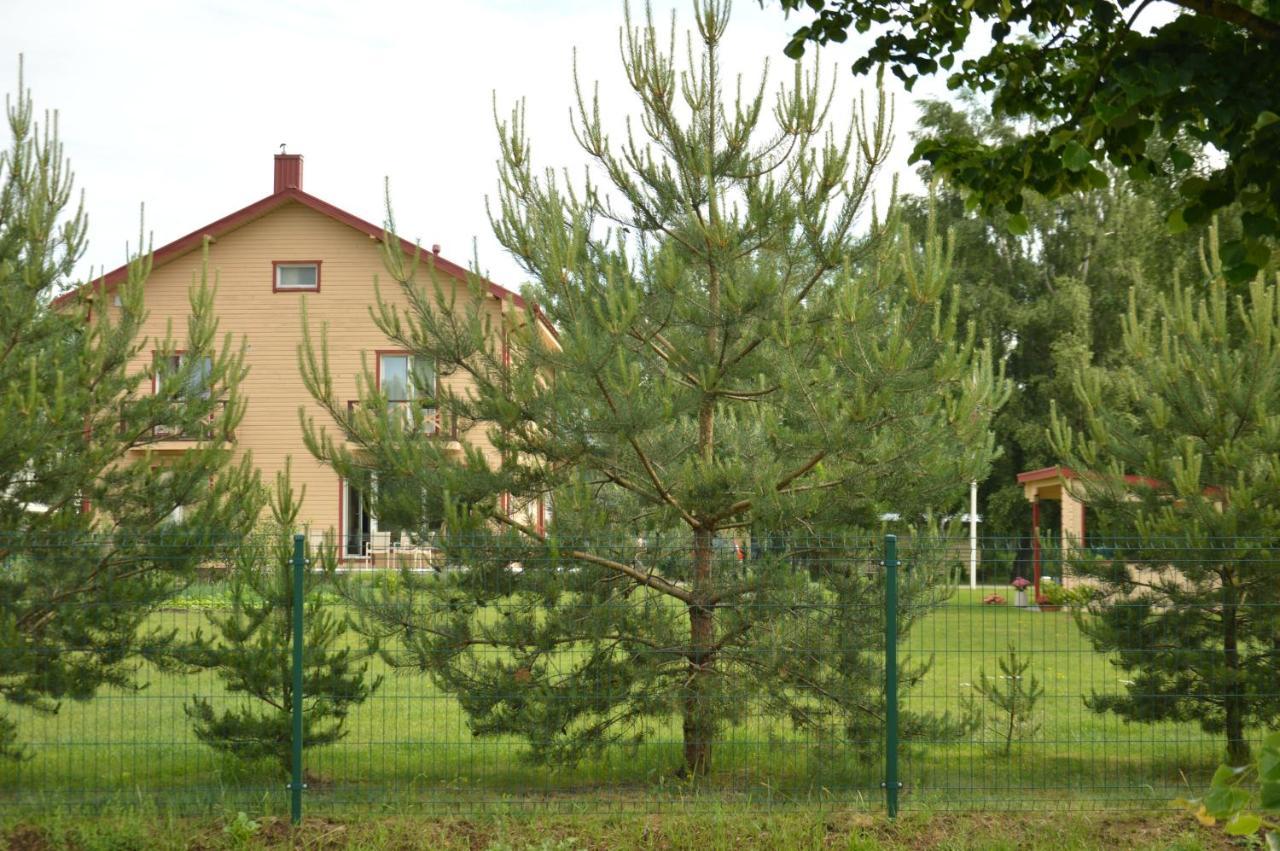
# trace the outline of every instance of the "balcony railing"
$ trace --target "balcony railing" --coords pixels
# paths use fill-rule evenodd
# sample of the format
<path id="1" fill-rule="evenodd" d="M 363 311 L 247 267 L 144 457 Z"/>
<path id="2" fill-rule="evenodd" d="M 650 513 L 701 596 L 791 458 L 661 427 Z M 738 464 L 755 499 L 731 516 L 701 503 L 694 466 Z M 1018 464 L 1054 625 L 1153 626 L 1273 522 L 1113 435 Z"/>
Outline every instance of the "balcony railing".
<path id="1" fill-rule="evenodd" d="M 204 420 L 196 424 L 158 424 L 148 430 L 148 437 L 153 441 L 197 441 L 210 440 L 214 435 L 214 424 L 222 416 L 227 404 L 227 400 L 215 400 L 214 408 Z M 234 439 L 234 434 L 230 434 L 229 438 Z M 179 402 L 174 405 L 183 404 Z"/>
<path id="2" fill-rule="evenodd" d="M 417 406 L 419 411 L 417 426 L 425 436 L 438 437 L 448 440 L 457 440 L 457 424 L 453 418 L 446 419 L 438 408 L 428 407 L 414 400 L 386 401 L 388 413 L 399 417 L 406 427 L 414 427 L 414 407 Z M 362 404 L 361 400 L 347 400 L 348 413 L 352 413 Z"/>

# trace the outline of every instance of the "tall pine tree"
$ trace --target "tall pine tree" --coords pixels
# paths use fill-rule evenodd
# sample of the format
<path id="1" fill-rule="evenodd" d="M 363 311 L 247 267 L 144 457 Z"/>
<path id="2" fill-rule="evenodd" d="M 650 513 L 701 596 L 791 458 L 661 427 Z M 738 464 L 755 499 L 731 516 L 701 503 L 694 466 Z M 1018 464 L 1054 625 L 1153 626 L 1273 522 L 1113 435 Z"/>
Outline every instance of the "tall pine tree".
<path id="1" fill-rule="evenodd" d="M 139 333 L 144 316 L 141 288 L 149 267 L 145 258 L 133 263 L 113 310 L 106 296 L 90 288 L 58 310 L 50 304 L 68 285 L 86 242 L 83 210 L 71 207 L 72 176 L 58 140 L 56 115 L 39 125 L 20 73 L 18 95 L 7 103 L 12 143 L 0 156 L 0 412 L 0 641 L 0 695 L 9 704 L 54 713 L 63 699 L 89 699 L 103 685 L 130 687 L 137 658 L 161 651 L 172 635 L 146 627 L 146 616 L 204 561 L 221 558 L 236 536 L 251 527 L 263 501 L 248 458 L 233 466 L 228 442 L 243 410 L 235 389 L 245 369 L 242 352 L 217 339 L 212 287 L 203 279 L 192 284 L 192 315 L 183 340 L 144 341 Z M 185 454 L 163 462 L 144 451 L 157 437 L 157 425 L 202 437 Z M 15 722 L 0 715 L 0 753 L 21 755 Z M 139 370 L 130 364 L 145 346 L 159 350 L 155 363 Z"/>
<path id="2" fill-rule="evenodd" d="M 1055 414 L 1050 438 L 1066 464 L 1090 472 L 1082 495 L 1090 506 L 1090 539 L 1114 542 L 1106 558 L 1080 558 L 1072 569 L 1097 585 L 1097 593 L 1081 628 L 1099 651 L 1111 654 L 1130 682 L 1124 693 L 1095 695 L 1087 702 L 1098 712 L 1112 711 L 1133 722 L 1195 721 L 1207 732 L 1223 734 L 1232 765 L 1242 765 L 1249 757 L 1248 730 L 1251 725 L 1274 725 L 1280 718 L 1280 640 L 1280 557 L 1275 540 L 1280 518 L 1280 280 L 1257 277 L 1244 294 L 1234 294 L 1221 272 L 1215 230 L 1211 230 L 1204 268 L 1207 286 L 1180 286 L 1140 308 L 1135 298 L 1123 320 L 1124 363 L 1107 376 L 1094 368 L 1077 375 L 1076 394 L 1086 413 L 1084 430 L 1076 430 Z M 1125 405 L 1105 404 L 1106 385 L 1121 392 Z"/>
<path id="3" fill-rule="evenodd" d="M 937 238 L 917 252 L 893 215 L 860 220 L 891 141 L 884 100 L 841 112 L 812 73 L 798 66 L 769 108 L 763 78 L 758 88 L 727 97 L 721 62 L 728 4 L 713 0 L 695 4 L 696 29 L 686 70 L 649 19 L 622 31 L 623 60 L 638 110 L 621 145 L 605 134 L 598 100 L 580 91 L 575 133 L 592 166 L 583 185 L 533 167 L 521 107 L 499 126 L 501 179 L 493 229 L 533 281 L 526 294 L 545 311 L 509 309 L 498 327 L 480 299 L 454 299 L 394 249 L 385 260 L 409 307 L 380 303 L 374 316 L 389 339 L 434 364 L 441 380 L 422 395 L 494 443 L 496 461 L 471 447 L 460 461 L 369 392 L 351 412 L 334 393 L 325 358 L 313 345 L 303 356 L 304 376 L 343 437 L 309 422 L 311 450 L 369 491 L 375 515 L 426 536 L 435 517 L 447 518 L 439 541 L 451 562 L 468 566 L 442 581 L 407 575 L 396 597 L 365 601 L 366 627 L 384 631 L 390 662 L 424 669 L 460 700 L 477 734 L 522 736 L 538 759 L 570 762 L 612 743 L 645 738 L 674 716 L 682 727 L 684 772 L 706 773 L 719 732 L 753 713 L 863 741 L 884 715 L 874 581 L 853 566 L 867 561 L 866 550 L 801 540 L 802 533 L 848 529 L 888 508 L 905 512 L 949 504 L 994 455 L 987 423 L 1006 391 L 988 356 L 957 330 L 947 282 L 948 255 Z M 736 560 L 728 537 L 754 535 L 763 558 Z M 555 502 L 548 530 L 521 508 Z M 852 130 L 832 129 L 832 114 L 852 116 Z M 557 330 L 554 341 L 538 329 L 543 317 Z"/>

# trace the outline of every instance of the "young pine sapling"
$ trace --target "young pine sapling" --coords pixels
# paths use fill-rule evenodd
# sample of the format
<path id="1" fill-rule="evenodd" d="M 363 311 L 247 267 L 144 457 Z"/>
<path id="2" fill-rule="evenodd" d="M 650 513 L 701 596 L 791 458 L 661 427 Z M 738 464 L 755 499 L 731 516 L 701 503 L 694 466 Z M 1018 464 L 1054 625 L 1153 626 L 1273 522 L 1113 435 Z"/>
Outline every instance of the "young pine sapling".
<path id="1" fill-rule="evenodd" d="M 295 697 L 292 684 L 293 550 L 292 534 L 300 504 L 294 497 L 287 470 L 277 477 L 270 527 L 263 535 L 246 541 L 238 554 L 231 579 L 231 609 L 207 615 L 216 635 L 207 636 L 199 629 L 180 655 L 188 669 L 215 671 L 229 693 L 244 699 L 220 712 L 208 697 L 194 696 L 185 708 L 198 739 L 212 747 L 246 760 L 271 759 L 287 772 L 291 764 L 291 720 Z M 346 622 L 324 607 L 322 578 L 327 571 L 306 570 L 303 600 L 304 609 L 303 736 L 308 749 L 334 743 L 345 737 L 348 712 L 369 698 L 381 684 L 381 676 L 370 679 L 361 648 L 348 642 Z M 305 549 L 306 564 L 333 559 L 332 547 Z"/>
<path id="2" fill-rule="evenodd" d="M 963 700 L 965 713 L 977 723 L 980 729 L 990 732 L 1004 741 L 1003 753 L 1009 754 L 1014 738 L 1027 739 L 1039 732 L 1041 724 L 1033 715 L 1036 706 L 1045 691 L 1035 676 L 1026 674 L 1031 663 L 1029 659 L 1020 658 L 1015 648 L 1010 644 L 1006 655 L 998 660 L 999 676 L 989 676 L 984 669 L 980 670 L 978 681 L 972 687 L 982 699 L 967 694 Z"/>

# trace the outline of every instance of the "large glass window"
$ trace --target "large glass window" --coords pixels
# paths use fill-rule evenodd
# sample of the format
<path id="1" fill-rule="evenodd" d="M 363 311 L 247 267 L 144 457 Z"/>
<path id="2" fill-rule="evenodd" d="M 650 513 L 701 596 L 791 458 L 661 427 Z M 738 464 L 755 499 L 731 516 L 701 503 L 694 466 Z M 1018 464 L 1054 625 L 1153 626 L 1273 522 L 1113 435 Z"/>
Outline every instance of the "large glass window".
<path id="1" fill-rule="evenodd" d="M 434 370 L 429 360 L 419 356 L 407 354 L 385 354 L 379 354 L 379 376 L 381 393 L 391 402 L 406 402 L 425 396 L 435 396 L 435 379 Z"/>
<path id="2" fill-rule="evenodd" d="M 188 373 L 180 394 L 186 398 L 208 398 L 211 391 L 209 379 L 212 371 L 212 363 L 210 358 L 202 357 L 194 364 Z M 186 353 L 176 353 L 161 358 L 157 366 L 156 379 L 156 392 L 169 391 L 168 383 L 174 379 L 191 359 Z"/>
<path id="3" fill-rule="evenodd" d="M 390 413 L 401 415 L 406 426 L 414 423 L 415 407 L 419 409 L 416 414 L 420 419 L 422 429 L 428 433 L 434 433 L 438 427 L 437 408 L 414 404 L 420 399 L 435 397 L 435 372 L 429 359 L 409 354 L 383 353 L 379 356 L 378 370 L 380 391 L 386 398 Z"/>

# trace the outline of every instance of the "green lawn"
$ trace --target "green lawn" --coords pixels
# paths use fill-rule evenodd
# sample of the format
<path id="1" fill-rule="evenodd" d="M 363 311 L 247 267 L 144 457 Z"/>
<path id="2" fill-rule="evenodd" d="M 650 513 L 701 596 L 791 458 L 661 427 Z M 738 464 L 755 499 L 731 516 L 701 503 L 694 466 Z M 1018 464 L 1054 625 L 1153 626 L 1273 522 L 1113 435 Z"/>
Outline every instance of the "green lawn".
<path id="1" fill-rule="evenodd" d="M 308 753 L 308 801 L 313 810 L 353 803 L 394 808 L 411 804 L 439 812 L 509 811 L 532 804 L 557 810 L 646 810 L 673 806 L 710 793 L 716 801 L 780 807 L 814 802 L 879 811 L 882 801 L 880 762 L 801 738 L 778 722 L 747 723 L 729 732 L 715 753 L 715 776 L 693 789 L 673 774 L 681 759 L 677 722 L 636 751 L 619 751 L 573 770 L 553 771 L 525 763 L 519 741 L 472 738 L 457 704 L 420 675 L 389 674 L 381 690 L 353 715 L 345 742 Z M 902 754 L 903 808 L 1061 809 L 1158 805 L 1181 793 L 1184 775 L 1198 785 L 1217 762 L 1221 745 L 1191 725 L 1132 725 L 1087 711 L 1081 695 L 1122 688 L 1119 672 L 1086 645 L 1069 615 L 979 604 L 981 596 L 965 590 L 923 620 L 904 644 L 913 658 L 935 657 L 927 678 L 905 696 L 906 711 L 955 711 L 981 668 L 995 674 L 997 658 L 1011 641 L 1034 660 L 1031 671 L 1045 686 L 1038 734 L 1014 745 L 1009 755 L 990 733 L 978 733 L 963 743 L 910 741 Z M 29 798 L 51 805 L 91 801 L 284 808 L 285 780 L 263 765 L 239 765 L 195 741 L 182 707 L 192 694 L 221 695 L 213 675 L 184 676 L 142 671 L 147 687 L 137 692 L 108 691 L 86 704 L 68 703 L 53 717 L 13 712 L 34 755 L 28 762 L 0 766 L 0 808 Z M 185 630 L 204 623 L 199 611 L 158 613 L 156 623 Z"/>
<path id="2" fill-rule="evenodd" d="M 1012 599 L 1009 588 L 959 591 L 953 600 L 921 623 L 906 642 L 911 653 L 934 658 L 934 667 L 923 683 L 906 697 L 904 708 L 924 711 L 956 707 L 983 668 L 990 675 L 998 675 L 997 661 L 1010 644 L 1033 661 L 1027 674 L 1036 677 L 1045 689 L 1037 709 L 1040 731 L 1004 753 L 1004 741 L 991 731 L 978 732 L 968 743 L 932 743 L 913 749 L 905 760 L 904 781 L 933 806 L 997 806 L 1029 801 L 1031 806 L 1126 806 L 1160 801 L 1186 793 L 1186 782 L 1204 784 L 1223 755 L 1224 742 L 1202 732 L 1197 724 L 1129 724 L 1112 715 L 1099 715 L 1085 708 L 1083 695 L 1122 691 L 1124 673 L 1091 648 L 1069 613 L 982 605 L 981 598 L 994 590 Z"/>

